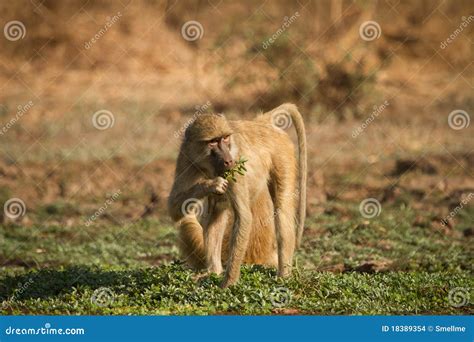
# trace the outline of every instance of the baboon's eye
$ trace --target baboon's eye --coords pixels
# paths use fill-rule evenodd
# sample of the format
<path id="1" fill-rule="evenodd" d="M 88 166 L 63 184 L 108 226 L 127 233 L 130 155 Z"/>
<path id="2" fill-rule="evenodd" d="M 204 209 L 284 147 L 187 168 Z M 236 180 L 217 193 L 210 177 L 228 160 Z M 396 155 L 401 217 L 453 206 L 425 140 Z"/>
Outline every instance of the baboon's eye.
<path id="1" fill-rule="evenodd" d="M 216 138 L 214 139 L 213 139 L 209 141 L 208 142 L 208 146 L 212 148 L 212 147 L 216 147 L 218 144 L 219 140 L 220 139 Z"/>
<path id="2" fill-rule="evenodd" d="M 226 135 L 228 136 L 224 136 L 222 139 L 224 143 L 229 143 L 230 141 L 230 135 Z"/>

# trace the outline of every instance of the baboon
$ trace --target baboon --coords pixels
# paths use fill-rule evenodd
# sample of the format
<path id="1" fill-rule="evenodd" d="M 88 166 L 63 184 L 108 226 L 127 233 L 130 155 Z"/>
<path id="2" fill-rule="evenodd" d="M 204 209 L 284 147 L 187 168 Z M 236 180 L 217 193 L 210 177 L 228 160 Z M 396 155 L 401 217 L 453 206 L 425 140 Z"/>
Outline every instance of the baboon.
<path id="1" fill-rule="evenodd" d="M 223 271 L 222 263 L 227 264 L 222 287 L 226 287 L 238 281 L 241 263 L 261 264 L 277 267 L 279 276 L 290 275 L 294 251 L 301 239 L 305 217 L 307 164 L 305 129 L 303 119 L 294 104 L 284 104 L 250 121 L 242 120 L 230 121 L 220 114 L 201 114 L 186 130 L 177 160 L 175 179 L 168 201 L 169 213 L 179 228 L 179 243 L 182 256 L 190 266 L 196 269 L 204 268 L 219 275 Z M 221 177 L 225 171 L 231 169 L 240 157 L 247 159 L 245 175 L 239 175 L 234 183 Z M 296 129 L 299 154 L 297 164 L 293 143 L 281 126 L 288 126 L 292 123 Z"/>

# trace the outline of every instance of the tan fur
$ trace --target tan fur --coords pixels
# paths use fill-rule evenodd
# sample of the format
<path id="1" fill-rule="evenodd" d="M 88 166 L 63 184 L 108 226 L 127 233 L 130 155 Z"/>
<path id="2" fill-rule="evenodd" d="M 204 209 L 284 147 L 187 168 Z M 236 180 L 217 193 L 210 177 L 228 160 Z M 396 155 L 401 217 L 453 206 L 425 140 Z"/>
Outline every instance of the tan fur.
<path id="1" fill-rule="evenodd" d="M 178 157 L 174 184 L 169 199 L 169 209 L 171 217 L 178 222 L 181 254 L 188 264 L 195 268 L 206 268 L 211 272 L 221 273 L 223 262 L 227 264 L 223 287 L 234 283 L 238 280 L 241 262 L 278 266 L 278 275 L 285 276 L 290 274 L 293 256 L 296 245 L 301 239 L 305 216 L 306 176 L 306 146 L 303 119 L 293 104 L 285 104 L 269 112 L 261 115 L 252 121 L 229 121 L 219 115 L 202 115 L 188 128 Z M 215 195 L 216 189 L 222 185 L 222 179 L 216 174 L 203 142 L 218 136 L 232 134 L 230 152 L 236 160 L 242 155 L 248 160 L 245 165 L 248 171 L 242 176 L 237 176 L 237 182 L 230 184 L 224 195 Z M 273 113 L 283 112 L 290 115 L 298 136 L 299 162 L 297 166 L 293 143 L 286 133 L 272 124 Z M 199 215 L 184 215 L 181 209 L 183 202 L 191 198 L 201 201 L 204 209 Z M 298 177 L 298 188 L 295 186 Z"/>

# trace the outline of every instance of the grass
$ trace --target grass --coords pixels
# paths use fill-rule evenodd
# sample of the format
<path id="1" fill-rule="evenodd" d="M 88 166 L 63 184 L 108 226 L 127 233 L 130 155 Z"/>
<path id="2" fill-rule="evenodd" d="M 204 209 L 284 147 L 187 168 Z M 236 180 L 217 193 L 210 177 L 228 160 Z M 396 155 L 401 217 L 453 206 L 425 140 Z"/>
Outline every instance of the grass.
<path id="1" fill-rule="evenodd" d="M 359 215 L 357 204 L 331 201 L 326 204 L 324 214 L 310 216 L 303 246 L 297 253 L 295 273 L 288 279 L 276 278 L 275 270 L 258 266 L 244 266 L 239 284 L 226 289 L 219 288 L 220 277 L 193 273 L 177 260 L 179 256 L 175 243 L 175 230 L 168 221 L 150 219 L 118 225 L 101 218 L 91 226 L 54 224 L 55 215 L 62 216 L 65 212 L 42 208 L 36 214 L 39 221 L 28 227 L 11 224 L 0 226 L 0 256 L 3 260 L 3 274 L 0 278 L 0 300 L 4 302 L 0 310 L 4 314 L 465 314 L 473 312 L 473 306 L 468 303 L 459 307 L 451 305 L 448 293 L 459 287 L 470 293 L 474 286 L 472 271 L 472 255 L 468 239 L 450 236 L 429 228 L 417 226 L 416 212 L 402 202 L 384 206 L 380 215 L 372 219 L 365 219 Z M 474 213 L 469 207 L 460 216 L 462 228 L 472 221 Z M 44 219 L 45 211 L 50 215 L 49 221 Z M 81 213 L 68 211 L 72 215 Z"/>
<path id="2" fill-rule="evenodd" d="M 327 272 L 296 272 L 290 279 L 277 279 L 273 270 L 256 266 L 243 268 L 241 281 L 238 285 L 227 289 L 219 288 L 219 277 L 214 275 L 197 280 L 195 274 L 178 263 L 164 266 L 138 269 L 97 267 L 68 267 L 55 270 L 49 269 L 4 278 L 0 289 L 2 298 L 7 300 L 4 304 L 3 312 L 13 314 L 198 314 L 269 314 L 273 313 L 306 314 L 380 314 L 467 313 L 468 307 L 459 309 L 451 306 L 447 298 L 450 288 L 472 286 L 472 280 L 467 273 L 405 273 L 395 272 L 373 275 L 356 273 L 338 274 Z"/>

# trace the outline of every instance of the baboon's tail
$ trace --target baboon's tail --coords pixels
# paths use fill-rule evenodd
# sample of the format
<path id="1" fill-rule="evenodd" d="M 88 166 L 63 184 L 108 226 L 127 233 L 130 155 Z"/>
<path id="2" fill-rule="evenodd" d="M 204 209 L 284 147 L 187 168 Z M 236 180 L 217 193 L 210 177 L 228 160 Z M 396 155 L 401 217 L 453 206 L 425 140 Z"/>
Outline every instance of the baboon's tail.
<path id="1" fill-rule="evenodd" d="M 285 103 L 269 112 L 277 119 L 277 114 L 289 115 L 291 118 L 291 122 L 294 126 L 296 131 L 298 142 L 298 182 L 299 192 L 297 222 L 297 230 L 296 234 L 298 247 L 300 245 L 303 233 L 306 214 L 306 194 L 307 172 L 307 155 L 306 138 L 304 121 L 295 104 Z M 274 123 L 278 126 L 278 122 Z"/>
<path id="2" fill-rule="evenodd" d="M 179 235 L 178 236 L 179 240 L 178 242 L 182 257 L 188 265 L 195 269 L 202 269 L 206 266 L 205 257 L 203 230 L 196 217 L 194 216 L 186 216 L 178 222 Z"/>

